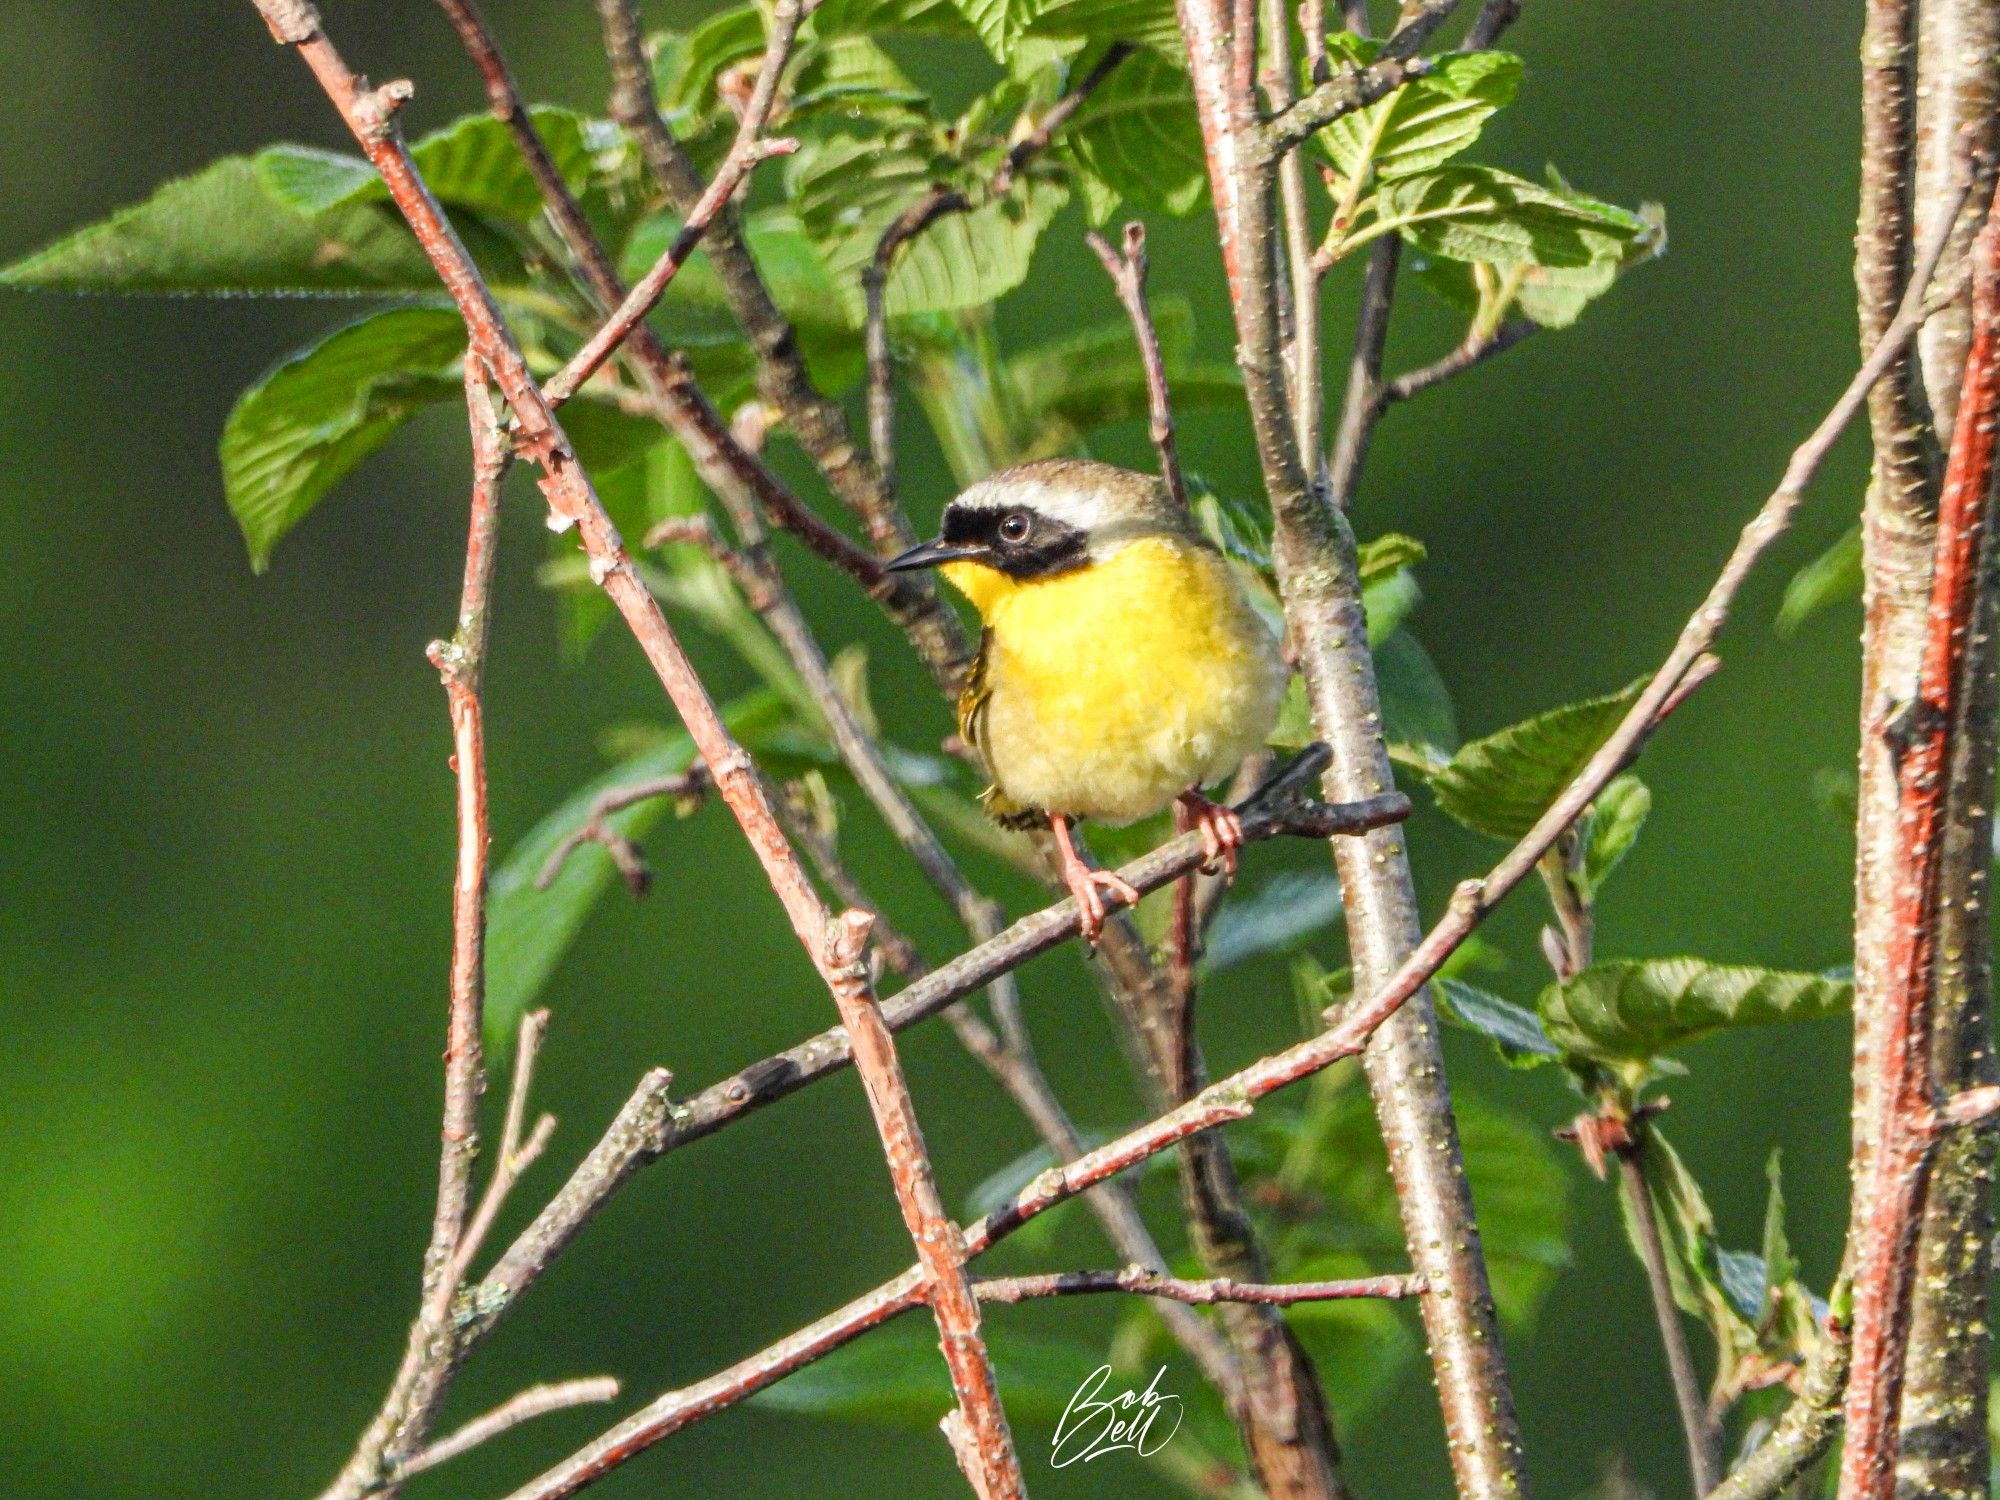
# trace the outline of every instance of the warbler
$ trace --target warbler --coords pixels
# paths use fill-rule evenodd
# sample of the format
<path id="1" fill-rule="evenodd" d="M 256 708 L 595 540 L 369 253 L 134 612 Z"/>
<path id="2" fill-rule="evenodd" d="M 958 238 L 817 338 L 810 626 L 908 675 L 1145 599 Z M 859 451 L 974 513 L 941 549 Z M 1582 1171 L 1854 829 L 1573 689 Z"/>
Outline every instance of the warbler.
<path id="1" fill-rule="evenodd" d="M 971 486 L 946 506 L 939 536 L 889 561 L 893 572 L 936 566 L 982 617 L 983 636 L 957 705 L 961 732 L 991 778 L 986 810 L 1004 826 L 1031 827 L 1046 819 L 1055 836 L 1063 881 L 1079 905 L 1085 937 L 1095 943 L 1106 914 L 1105 891 L 1130 904 L 1139 894 L 1119 876 L 1086 865 L 1071 835 L 1078 819 L 1125 825 L 1179 802 L 1183 825 L 1201 829 L 1210 865 L 1219 860 L 1233 873 L 1243 836 L 1240 818 L 1202 795 L 1263 744 L 1275 722 L 1289 675 L 1277 642 L 1227 563 L 1162 481 L 1099 462 L 1057 457 L 1003 470 Z"/>

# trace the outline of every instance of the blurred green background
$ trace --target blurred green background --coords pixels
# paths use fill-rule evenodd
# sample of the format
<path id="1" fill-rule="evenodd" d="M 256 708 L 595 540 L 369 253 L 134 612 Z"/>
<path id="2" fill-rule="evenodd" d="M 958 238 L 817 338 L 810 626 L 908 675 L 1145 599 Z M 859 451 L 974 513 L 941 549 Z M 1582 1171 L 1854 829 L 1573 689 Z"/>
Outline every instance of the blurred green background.
<path id="1" fill-rule="evenodd" d="M 423 645 L 451 624 L 463 541 L 463 423 L 428 419 L 342 487 L 254 579 L 221 499 L 213 442 L 234 396 L 273 360 L 353 309 L 314 303 L 135 302 L 0 293 L 6 565 L 0 567 L 0 1015 L 0 1487 L 17 1496 L 305 1496 L 331 1476 L 386 1386 L 408 1322 L 432 1189 L 452 847 L 447 721 Z M 1508 44 L 1529 60 L 1523 98 L 1489 130 L 1482 157 L 1534 176 L 1546 158 L 1607 199 L 1667 204 L 1672 253 L 1624 281 L 1569 332 L 1551 333 L 1386 420 L 1357 506 L 1360 531 L 1407 530 L 1430 544 L 1419 626 L 1472 734 L 1630 678 L 1659 657 L 1742 523 L 1855 362 L 1850 259 L 1858 17 L 1808 0 L 1719 8 L 1534 0 Z M 855 1080 L 843 1075 L 659 1166 L 626 1191 L 471 1365 L 451 1411 L 463 1417 L 536 1380 L 608 1370 L 637 1398 L 702 1375 L 901 1268 L 909 1257 Z M 1647 753 L 1653 823 L 1605 903 L 1598 950 L 1826 967 L 1847 955 L 1850 838 L 1812 803 L 1813 772 L 1851 761 L 1856 668 L 1851 607 L 1781 643 L 1768 626 L 1784 577 L 1849 524 L 1865 459 L 1852 437 L 1723 644 L 1726 667 Z M 248 0 L 0 6 L 1 261 L 146 194 L 159 180 L 276 139 L 347 145 L 299 64 L 272 47 Z M 509 1224 L 551 1189 L 651 1063 L 695 1086 L 826 1024 L 831 1014 L 726 816 L 715 808 L 655 833 L 656 895 L 607 903 L 557 977 L 539 1098 L 564 1124 Z M 1616 1452 L 1662 1493 L 1683 1488 L 1683 1461 L 1645 1293 L 1606 1192 L 1574 1164 L 1575 1253 L 1533 1333 L 1510 1344 L 1537 1491 L 1555 1497 L 1586 1490 Z M 1711 1190 L 1728 1241 L 1754 1244 L 1768 1149 L 1783 1146 L 1795 1242 L 1824 1288 L 1845 1210 L 1844 1029 L 1824 1026 L 1708 1042 L 1671 1090 L 1675 1140 Z M 593 737 L 607 722 L 664 715 L 638 654 L 612 631 L 577 671 L 558 663 L 534 492 L 518 477 L 505 537 L 489 702 L 497 851 L 602 766 Z M 681 1436 L 605 1485 L 605 1495 L 957 1493 L 938 1440 L 743 1410 Z M 906 1041 L 920 1107 L 952 1201 L 1029 1143 L 1024 1125 L 938 1027 Z M 1088 982 L 1068 952 L 1025 972 L 1028 1007 L 1057 1086 L 1086 1124 L 1116 1125 L 1136 1109 Z M 478 108 L 477 85 L 433 6 L 334 0 L 328 23 L 358 67 L 418 80 L 413 129 Z M 486 7 L 531 95 L 596 109 L 606 89 L 590 6 L 492 0 Z M 1437 1496 L 1449 1486 L 1427 1377 L 1413 1365 L 1387 1408 L 1347 1438 L 1367 1496 Z M 1002 319 L 1022 339 L 1117 315 L 1071 209 Z M 1234 971 L 1204 999 L 1204 1042 L 1218 1071 L 1283 1041 L 1294 1022 L 1281 961 Z M 411 1487 L 413 1495 L 501 1494 L 602 1425 L 590 1410 L 544 1420 Z M 1228 357 L 1228 319 L 1206 216 L 1154 225 L 1154 287 L 1193 298 L 1206 354 Z M 1553 1076 L 1506 1074 L 1477 1043 L 1449 1037 L 1454 1081 L 1552 1124 L 1572 1108 Z M 1495 851 L 1425 810 L 1410 838 L 1429 909 Z M 861 873 L 936 958 L 955 940 L 940 906 L 859 835 Z M 1256 494 L 1254 458 L 1238 418 L 1190 421 L 1182 452 L 1223 491 Z M 814 561 L 784 554 L 828 640 L 896 644 Z M 1052 1474 L 1029 1444 L 1037 1494 L 1172 1494 L 1124 1455 Z M 1514 961 L 1492 984 L 1524 1002 L 1540 985 L 1537 896 L 1525 892 L 1493 932 Z M 1391 345 L 1396 366 L 1448 348 L 1453 320 L 1413 289 Z M 904 486 L 922 523 L 950 488 L 928 442 L 912 442 Z M 1252 877 L 1320 856 L 1264 846 L 1250 856 Z M 915 744 L 947 726 L 916 692 Z M 720 690 L 744 686 L 741 667 L 705 651 Z M 1136 427 L 1098 451 L 1146 462 Z M 1103 1259 L 1081 1232 L 1063 1243 L 1074 1264 Z M 653 6 L 649 20 L 686 25 L 701 9 Z"/>

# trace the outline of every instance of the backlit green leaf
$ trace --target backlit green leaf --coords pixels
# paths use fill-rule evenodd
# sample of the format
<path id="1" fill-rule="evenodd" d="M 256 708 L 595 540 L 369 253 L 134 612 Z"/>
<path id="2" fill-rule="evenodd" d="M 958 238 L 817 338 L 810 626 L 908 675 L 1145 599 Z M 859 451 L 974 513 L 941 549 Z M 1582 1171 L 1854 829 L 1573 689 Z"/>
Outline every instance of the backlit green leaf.
<path id="1" fill-rule="evenodd" d="M 545 200 L 507 125 L 490 114 L 468 115 L 412 144 L 411 154 L 438 201 L 498 219 L 525 224 L 539 216 Z M 386 187 L 365 159 L 313 152 L 267 153 L 259 161 L 268 183 L 302 210 L 314 212 L 352 202 L 389 201 Z M 544 106 L 529 111 L 558 170 L 572 190 L 581 192 L 589 176 L 592 159 L 585 143 L 585 121 L 572 111 Z M 349 178 L 349 186 L 337 192 L 342 176 Z"/>
<path id="2" fill-rule="evenodd" d="M 1381 223 L 1394 226 L 1419 250 L 1437 257 L 1500 267 L 1616 267 L 1649 227 L 1639 216 L 1584 196 L 1542 186 L 1486 166 L 1455 165 L 1385 183 L 1379 193 Z"/>
<path id="3" fill-rule="evenodd" d="M 1436 61 L 1430 74 L 1403 86 L 1366 109 L 1343 116 L 1320 133 L 1316 140 L 1344 179 L 1352 180 L 1370 172 L 1384 181 L 1432 170 L 1473 144 L 1489 117 L 1513 99 L 1523 73 L 1519 57 L 1492 51 L 1451 54 Z"/>
<path id="4" fill-rule="evenodd" d="M 240 398 L 223 428 L 220 451 L 226 500 L 245 536 L 254 569 L 263 570 L 275 545 L 341 477 L 379 448 L 418 411 L 431 403 L 459 397 L 466 333 L 456 312 L 434 308 L 409 308 L 376 315 L 341 330 L 281 364 Z"/>
<path id="5" fill-rule="evenodd" d="M 1449 755 L 1459 744 L 1454 708 L 1448 689 L 1428 652 L 1408 629 L 1400 629 L 1373 649 L 1385 736 L 1392 747 L 1418 750 L 1426 763 Z"/>
<path id="6" fill-rule="evenodd" d="M 1524 835 L 1583 768 L 1626 713 L 1647 681 L 1642 677 L 1618 693 L 1557 708 L 1464 745 L 1429 781 L 1440 808 L 1470 829 L 1512 842 Z"/>
<path id="7" fill-rule="evenodd" d="M 1818 557 L 1801 568 L 1788 583 L 1775 623 L 1779 635 L 1789 637 L 1811 616 L 1832 605 L 1860 598 L 1863 583 L 1861 533 L 1858 525 L 1851 528 Z"/>
<path id="8" fill-rule="evenodd" d="M 788 161 L 787 188 L 804 229 L 819 248 L 850 317 L 858 323 L 865 312 L 861 276 L 888 226 L 937 182 L 964 175 L 951 160 L 928 156 L 910 147 L 839 135 L 808 143 Z M 1059 184 L 1032 179 L 1016 183 L 1008 197 L 940 218 L 904 248 L 889 279 L 886 301 L 892 316 L 983 306 L 1024 281 L 1038 238 L 1068 197 Z"/>
<path id="9" fill-rule="evenodd" d="M 1651 809 L 1651 792 L 1637 776 L 1629 773 L 1615 778 L 1594 800 L 1588 821 L 1582 875 L 1587 893 L 1594 895 L 1634 845 Z"/>
<path id="10" fill-rule="evenodd" d="M 1082 38 L 1095 42 L 1124 41 L 1146 49 L 1184 68 L 1186 55 L 1172 0 L 1003 0 L 1004 5 L 1019 14 L 1017 35 Z"/>
<path id="11" fill-rule="evenodd" d="M 1544 990 L 1537 1005 L 1545 1031 L 1565 1052 L 1620 1068 L 1630 1076 L 1664 1051 L 1724 1028 L 1830 1017 L 1846 1012 L 1852 1004 L 1853 981 L 1817 974 L 1718 964 L 1694 958 L 1613 961 L 1592 967 L 1565 984 L 1553 984 Z"/>

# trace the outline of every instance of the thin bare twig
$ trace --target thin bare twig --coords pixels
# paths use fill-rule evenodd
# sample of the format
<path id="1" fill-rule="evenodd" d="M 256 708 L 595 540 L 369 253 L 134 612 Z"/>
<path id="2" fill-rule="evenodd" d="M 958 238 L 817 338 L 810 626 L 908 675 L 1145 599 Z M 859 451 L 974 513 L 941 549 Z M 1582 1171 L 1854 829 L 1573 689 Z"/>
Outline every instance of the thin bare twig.
<path id="1" fill-rule="evenodd" d="M 1038 1298 L 1127 1292 L 1197 1306 L 1234 1302 L 1286 1306 L 1307 1302 L 1356 1299 L 1399 1299 L 1421 1294 L 1426 1289 L 1420 1277 L 1407 1274 L 1296 1283 L 1246 1283 L 1227 1278 L 1189 1279 L 1168 1276 L 1135 1265 L 1117 1270 L 1060 1272 L 999 1278 L 975 1278 L 974 1286 L 981 1301 L 1015 1303 Z"/>
<path id="2" fill-rule="evenodd" d="M 531 1093 L 534 1068 L 550 1017 L 546 1008 L 528 1012 L 520 1022 L 514 1058 L 514 1070 L 499 1148 L 488 1185 L 455 1250 L 444 1280 L 439 1313 L 447 1312 L 451 1296 L 455 1296 L 514 1186 L 545 1150 L 557 1124 L 553 1115 L 543 1113 L 530 1131 L 525 1128 L 527 1106 Z"/>
<path id="3" fill-rule="evenodd" d="M 829 929 L 826 968 L 882 1142 L 899 1203 L 924 1273 L 925 1296 L 933 1315 L 956 1397 L 963 1438 L 952 1443 L 980 1500 L 1019 1500 L 1025 1490 L 980 1325 L 978 1302 L 964 1267 L 966 1248 L 961 1233 L 944 1208 L 894 1043 L 870 986 L 864 954 L 873 918 L 865 912 L 850 909 Z"/>
<path id="4" fill-rule="evenodd" d="M 663 796 L 689 801 L 698 800 L 711 784 L 704 762 L 696 761 L 682 772 L 607 790 L 594 799 L 584 821 L 555 846 L 533 882 L 539 891 L 550 888 L 575 850 L 587 843 L 596 843 L 606 850 L 627 887 L 636 896 L 645 896 L 650 885 L 650 869 L 640 848 L 608 822 L 611 815 L 639 803 Z"/>
<path id="5" fill-rule="evenodd" d="M 1384 406 L 1409 399 L 1483 362 L 1509 350 L 1537 331 L 1539 325 L 1525 319 L 1514 319 L 1503 323 L 1487 336 L 1471 335 L 1451 352 L 1430 363 L 1408 371 L 1383 383 L 1379 392 L 1379 403 Z"/>
<path id="6" fill-rule="evenodd" d="M 522 1391 L 489 1412 L 469 1422 L 400 1464 L 395 1477 L 399 1481 L 440 1465 L 534 1418 L 580 1405 L 605 1403 L 617 1398 L 621 1388 L 616 1377 L 600 1376 L 537 1385 Z"/>
<path id="7" fill-rule="evenodd" d="M 745 111 L 737 141 L 672 243 L 640 281 L 636 282 L 610 317 L 544 386 L 545 397 L 552 408 L 563 404 L 605 363 L 658 302 L 677 273 L 692 255 L 714 218 L 756 165 L 774 156 L 796 152 L 798 142 L 789 138 L 765 139 L 758 137 L 773 98 L 763 93 L 763 112 Z"/>
<path id="8" fill-rule="evenodd" d="M 1894 1494 L 1897 1435 L 1919 1230 L 1938 1129 L 1931 1050 L 1938 956 L 1936 927 L 1953 737 L 1959 725 L 1989 542 L 1996 422 L 2000 422 L 2000 222 L 1990 214 L 1974 250 L 1973 327 L 1937 520 L 1929 612 L 1915 700 L 1896 712 L 1894 723 L 1871 725 L 1871 737 L 1886 738 L 1895 752 L 1898 806 L 1886 888 L 1892 900 L 1880 1017 L 1871 1054 L 1857 1060 L 1858 1089 L 1874 1098 L 1868 1177 L 1857 1182 L 1853 1364 L 1845 1399 L 1847 1432 L 1841 1467 L 1841 1500 L 1887 1500 Z M 1940 228 L 1947 235 L 1958 212 L 1954 203 Z"/>
<path id="9" fill-rule="evenodd" d="M 1146 298 L 1145 286 L 1148 272 L 1145 226 L 1136 220 L 1124 226 L 1122 249 L 1116 250 L 1096 232 L 1086 234 L 1086 242 L 1103 265 L 1133 325 L 1148 394 L 1149 434 L 1159 456 L 1162 476 L 1177 503 L 1185 510 L 1190 502 L 1175 443 L 1171 402 L 1163 355 Z"/>

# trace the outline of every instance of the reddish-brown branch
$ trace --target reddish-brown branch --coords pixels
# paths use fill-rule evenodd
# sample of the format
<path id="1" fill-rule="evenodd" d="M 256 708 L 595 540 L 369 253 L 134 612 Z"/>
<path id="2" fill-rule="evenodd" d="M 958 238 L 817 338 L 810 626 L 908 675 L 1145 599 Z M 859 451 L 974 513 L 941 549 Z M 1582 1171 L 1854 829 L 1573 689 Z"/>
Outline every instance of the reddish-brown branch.
<path id="1" fill-rule="evenodd" d="M 1189 501 L 1175 441 L 1171 402 L 1163 355 L 1144 292 L 1148 269 L 1144 224 L 1135 220 L 1124 227 L 1122 250 L 1116 250 L 1097 233 L 1087 233 L 1086 241 L 1102 263 L 1132 323 L 1144 373 L 1148 399 L 1149 434 L 1159 456 L 1162 475 L 1176 501 L 1185 509 Z"/>
<path id="2" fill-rule="evenodd" d="M 497 1407 L 457 1429 L 402 1463 L 395 1474 L 399 1481 L 438 1466 L 533 1418 L 581 1405 L 614 1401 L 621 1390 L 618 1380 L 607 1375 L 538 1385 L 520 1392 Z"/>
<path id="3" fill-rule="evenodd" d="M 1917 1238 L 1938 1124 L 1931 1074 L 1931 1035 L 1938 960 L 1936 933 L 1948 776 L 1954 728 L 1959 723 L 1990 526 L 1996 421 L 2000 423 L 2000 224 L 1990 217 L 1974 249 L 1973 327 L 1937 520 L 1928 621 L 1915 700 L 1896 710 L 1897 722 L 1870 727 L 1894 746 L 1898 804 L 1887 889 L 1892 901 L 1883 990 L 1870 1067 L 1876 1108 L 1867 1179 L 1855 1185 L 1865 1204 L 1855 1262 L 1853 1367 L 1845 1400 L 1847 1435 L 1841 1470 L 1841 1500 L 1886 1500 L 1894 1494 L 1896 1442 Z"/>
<path id="4" fill-rule="evenodd" d="M 956 1414 L 963 1425 L 952 1444 L 980 1500 L 1018 1500 L 1025 1492 L 991 1364 L 980 1329 L 979 1305 L 964 1267 L 966 1252 L 963 1236 L 944 1208 L 895 1046 L 869 982 L 864 954 L 873 917 L 852 909 L 841 916 L 829 932 L 825 968 L 878 1129 L 906 1226 L 916 1247 L 925 1287 L 958 1404 Z"/>
<path id="5" fill-rule="evenodd" d="M 1115 1293 L 1143 1295 L 1195 1306 L 1236 1303 L 1288 1306 L 1306 1302 L 1361 1299 L 1400 1299 L 1421 1294 L 1426 1289 L 1421 1277 L 1406 1274 L 1295 1283 L 1249 1283 L 1226 1278 L 1187 1279 L 1174 1277 L 1133 1266 L 1113 1271 L 1072 1271 L 997 1278 L 976 1278 L 974 1285 L 980 1300 L 1010 1304 L 1038 1298 Z"/>

